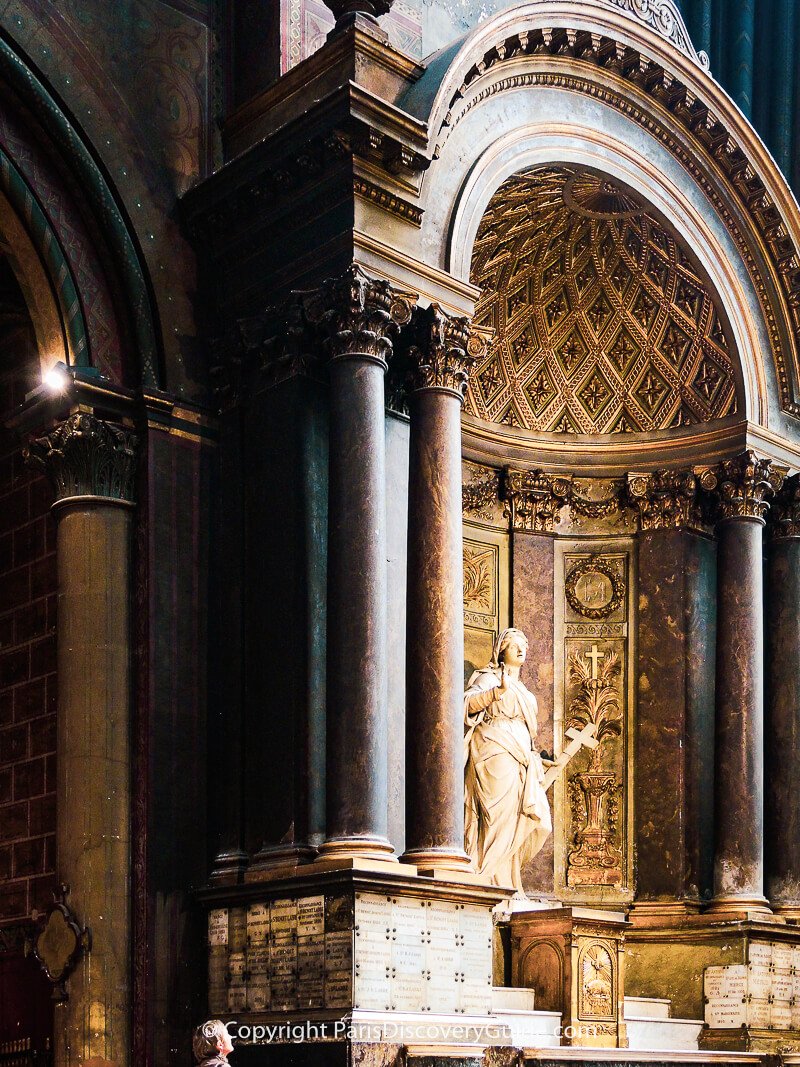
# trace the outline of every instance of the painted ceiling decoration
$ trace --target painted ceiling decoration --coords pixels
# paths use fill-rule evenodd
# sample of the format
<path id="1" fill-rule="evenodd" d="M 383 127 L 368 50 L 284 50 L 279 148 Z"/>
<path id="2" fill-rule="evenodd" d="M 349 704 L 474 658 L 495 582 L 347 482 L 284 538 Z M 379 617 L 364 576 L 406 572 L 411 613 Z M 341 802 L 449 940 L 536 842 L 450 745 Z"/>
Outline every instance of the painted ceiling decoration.
<path id="1" fill-rule="evenodd" d="M 542 432 L 599 434 L 650 432 L 720 419 L 737 412 L 736 381 L 725 315 L 679 242 L 635 193 L 594 172 L 564 166 L 533 169 L 510 176 L 494 194 L 480 225 L 473 252 L 471 280 L 484 291 L 476 309 L 476 322 L 495 331 L 489 350 L 471 377 L 466 406 L 467 413 L 487 422 Z"/>

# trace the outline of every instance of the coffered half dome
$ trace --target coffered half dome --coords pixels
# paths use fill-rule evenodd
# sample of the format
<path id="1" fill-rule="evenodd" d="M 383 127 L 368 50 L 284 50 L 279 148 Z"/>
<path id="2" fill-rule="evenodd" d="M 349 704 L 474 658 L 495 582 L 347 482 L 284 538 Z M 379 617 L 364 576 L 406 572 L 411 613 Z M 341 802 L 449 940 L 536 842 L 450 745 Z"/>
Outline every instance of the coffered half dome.
<path id="1" fill-rule="evenodd" d="M 492 337 L 486 354 L 472 374 L 465 412 L 483 422 L 539 432 L 562 434 L 643 434 L 726 419 L 742 409 L 740 375 L 731 331 L 724 309 L 687 245 L 637 193 L 606 175 L 579 166 L 551 165 L 528 168 L 507 178 L 492 196 L 478 230 L 472 253 L 471 281 L 482 290 L 474 318 Z"/>

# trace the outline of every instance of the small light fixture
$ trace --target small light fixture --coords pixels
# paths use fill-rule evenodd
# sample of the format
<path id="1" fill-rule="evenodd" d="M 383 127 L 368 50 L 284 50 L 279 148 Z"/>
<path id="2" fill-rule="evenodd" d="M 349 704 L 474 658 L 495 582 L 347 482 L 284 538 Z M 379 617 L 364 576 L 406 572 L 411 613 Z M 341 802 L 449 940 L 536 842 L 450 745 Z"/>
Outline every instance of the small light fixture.
<path id="1" fill-rule="evenodd" d="M 64 393 L 72 380 L 67 367 L 62 361 L 58 361 L 44 372 L 42 376 L 42 382 L 51 392 L 60 394 Z"/>

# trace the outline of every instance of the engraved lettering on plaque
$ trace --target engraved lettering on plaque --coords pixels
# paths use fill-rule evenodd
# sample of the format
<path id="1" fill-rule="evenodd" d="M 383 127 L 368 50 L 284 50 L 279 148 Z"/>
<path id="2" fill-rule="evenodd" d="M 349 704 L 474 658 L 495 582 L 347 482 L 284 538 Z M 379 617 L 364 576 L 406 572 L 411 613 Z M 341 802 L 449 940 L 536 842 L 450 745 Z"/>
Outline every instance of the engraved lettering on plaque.
<path id="1" fill-rule="evenodd" d="M 747 1005 L 747 1025 L 756 1028 L 770 1028 L 771 1005 L 769 1000 L 758 998 L 751 998 Z"/>
<path id="2" fill-rule="evenodd" d="M 793 947 L 790 945 L 778 944 L 772 944 L 772 968 L 775 973 L 789 975 L 793 966 Z"/>
<path id="3" fill-rule="evenodd" d="M 249 945 L 247 953 L 247 966 L 248 972 L 252 975 L 265 974 L 269 973 L 270 959 L 270 950 L 268 944 L 264 943 L 263 944 Z"/>
<path id="4" fill-rule="evenodd" d="M 297 947 L 297 957 L 298 969 L 301 974 L 310 972 L 323 973 L 325 965 L 325 945 L 323 936 L 298 938 Z"/>
<path id="5" fill-rule="evenodd" d="M 458 999 L 458 991 L 454 980 L 455 976 L 455 969 L 447 974 L 432 972 L 426 982 L 426 1006 L 428 1011 L 442 1013 L 452 1013 L 457 1011 L 459 1006 Z"/>
<path id="6" fill-rule="evenodd" d="M 270 995 L 269 980 L 266 973 L 261 973 L 254 975 L 252 973 L 247 985 L 247 1007 L 249 1011 L 257 1012 L 269 1010 L 270 1005 Z"/>
<path id="7" fill-rule="evenodd" d="M 386 967 L 382 975 L 376 971 L 365 974 L 359 974 L 357 969 L 354 988 L 354 1006 L 359 1009 L 374 1010 L 391 1010 L 391 996 L 389 971 Z"/>
<path id="8" fill-rule="evenodd" d="M 273 975 L 270 982 L 271 1005 L 272 1011 L 289 1010 L 297 1009 L 298 993 L 298 982 L 296 973 L 283 975 Z"/>
<path id="9" fill-rule="evenodd" d="M 245 979 L 245 952 L 233 952 L 229 954 L 228 967 L 230 979 L 228 990 L 228 1010 L 233 1011 L 245 1010 L 247 1002 L 247 993 Z"/>
<path id="10" fill-rule="evenodd" d="M 297 905 L 295 899 L 272 900 L 270 907 L 270 935 L 273 940 L 280 940 L 295 939 L 297 930 Z"/>
<path id="11" fill-rule="evenodd" d="M 229 944 L 231 952 L 241 952 L 246 948 L 247 932 L 247 914 L 245 908 L 231 908 L 229 914 Z"/>
<path id="12" fill-rule="evenodd" d="M 749 968 L 748 985 L 748 993 L 751 998 L 759 1000 L 768 1000 L 772 992 L 772 974 L 770 969 L 751 964 Z"/>
<path id="13" fill-rule="evenodd" d="M 324 896 L 319 896 L 297 899 L 297 937 L 319 936 L 324 933 L 325 927 Z"/>
<path id="14" fill-rule="evenodd" d="M 392 902 L 391 917 L 392 930 L 397 941 L 421 944 L 426 928 L 426 909 L 424 900 L 393 898 Z"/>
<path id="15" fill-rule="evenodd" d="M 774 1000 L 770 1005 L 770 1022 L 769 1024 L 772 1029 L 787 1030 L 791 1028 L 792 1022 L 792 1011 L 791 1004 L 787 1002 Z"/>
<path id="16" fill-rule="evenodd" d="M 772 945 L 769 943 L 751 942 L 749 949 L 748 960 L 751 967 L 756 967 L 768 969 L 772 966 Z"/>
<path id="17" fill-rule="evenodd" d="M 268 940 L 270 927 L 269 904 L 256 904 L 250 906 L 247 911 L 247 940 L 250 945 L 264 943 Z"/>
<path id="18" fill-rule="evenodd" d="M 228 909 L 214 909 L 209 912 L 208 923 L 208 942 L 209 946 L 223 946 L 228 944 Z"/>
<path id="19" fill-rule="evenodd" d="M 355 931 L 357 939 L 387 942 L 391 939 L 391 918 L 392 906 L 390 900 L 385 897 L 371 894 L 364 894 L 358 893 L 356 897 L 355 908 Z"/>
<path id="20" fill-rule="evenodd" d="M 746 1004 L 739 1001 L 723 998 L 706 1004 L 705 1021 L 710 1028 L 725 1029 L 733 1029 L 738 1028 L 746 1024 Z"/>
<path id="21" fill-rule="evenodd" d="M 273 976 L 293 974 L 297 969 L 297 947 L 293 941 L 272 942 L 270 949 L 270 969 Z"/>
<path id="22" fill-rule="evenodd" d="M 330 974 L 326 972 L 324 983 L 325 1008 L 349 1008 L 352 1000 L 352 977 L 350 972 Z"/>
<path id="23" fill-rule="evenodd" d="M 325 933 L 325 959 L 324 1002 L 326 1008 L 341 1008 L 350 1007 L 352 1000 L 352 948 L 353 936 L 350 930 L 334 930 Z M 326 906 L 326 922 L 328 916 Z"/>
<path id="24" fill-rule="evenodd" d="M 314 1009 L 324 1007 L 324 978 L 322 973 L 301 972 L 299 976 L 298 993 L 298 1009 Z"/>

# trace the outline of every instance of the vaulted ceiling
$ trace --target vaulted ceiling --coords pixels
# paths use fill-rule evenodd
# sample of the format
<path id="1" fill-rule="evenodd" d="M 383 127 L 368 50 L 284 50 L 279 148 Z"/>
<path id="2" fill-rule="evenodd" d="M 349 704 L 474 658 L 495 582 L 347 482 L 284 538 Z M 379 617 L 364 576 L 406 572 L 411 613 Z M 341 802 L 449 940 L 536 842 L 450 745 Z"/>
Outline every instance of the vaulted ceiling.
<path id="1" fill-rule="evenodd" d="M 565 166 L 532 169 L 512 176 L 494 194 L 479 228 L 473 252 L 471 280 L 484 291 L 476 309 L 476 323 L 494 330 L 488 353 L 471 377 L 465 411 L 484 421 L 544 432 L 593 434 L 650 432 L 723 418 L 737 411 L 737 392 L 730 332 L 721 307 L 681 242 L 635 193 L 594 172 Z"/>

